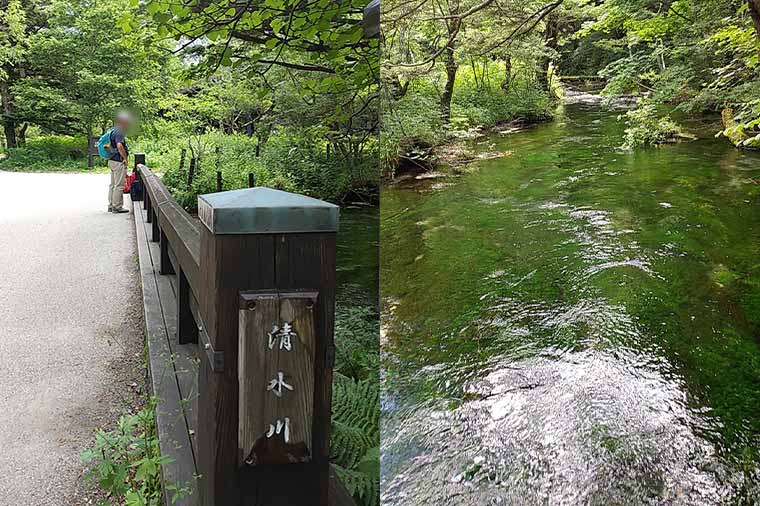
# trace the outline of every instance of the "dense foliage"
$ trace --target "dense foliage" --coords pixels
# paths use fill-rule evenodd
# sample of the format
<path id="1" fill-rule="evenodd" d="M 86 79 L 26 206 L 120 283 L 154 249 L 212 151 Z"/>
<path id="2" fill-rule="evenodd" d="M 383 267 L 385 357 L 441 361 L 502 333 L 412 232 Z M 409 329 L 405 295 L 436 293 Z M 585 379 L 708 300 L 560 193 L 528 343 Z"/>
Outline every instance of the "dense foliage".
<path id="1" fill-rule="evenodd" d="M 86 169 L 87 165 L 86 150 L 86 138 L 82 136 L 74 136 L 50 134 L 38 137 L 30 137 L 22 146 L 10 150 L 10 157 L 2 159 L 6 153 L 0 154 L 0 170 L 36 172 L 52 172 L 59 171 L 72 172 Z"/>
<path id="2" fill-rule="evenodd" d="M 549 118 L 556 93 L 552 59 L 556 52 L 556 12 L 563 0 L 551 3 L 542 1 L 510 2 L 459 0 L 436 2 L 424 1 L 420 2 L 391 1 L 385 7 L 383 20 L 386 36 L 383 76 L 385 86 L 381 148 L 384 167 L 387 173 L 406 163 L 420 164 L 424 150 L 479 126 L 490 126 L 518 119 L 532 121 Z"/>
<path id="3" fill-rule="evenodd" d="M 361 21 L 362 4 L 331 1 L 319 2 L 309 6 L 270 0 L 256 7 L 232 2 L 184 3 L 89 0 L 0 0 L 0 95 L 3 107 L 0 115 L 6 152 L 0 168 L 12 170 L 79 169 L 86 168 L 86 138 L 108 129 L 115 112 L 126 108 L 140 117 L 142 130 L 131 135 L 133 151 L 145 151 L 156 171 L 168 173 L 180 198 L 192 209 L 198 192 L 215 190 L 213 171 L 220 170 L 225 173 L 225 189 L 247 185 L 249 171 L 256 173 L 259 182 L 336 201 L 346 198 L 375 200 L 377 173 L 373 168 L 376 151 L 378 39 L 364 39 Z M 57 158 L 32 159 L 36 151 L 27 149 L 27 142 L 53 135 L 67 135 L 83 142 L 78 149 L 62 138 L 49 138 L 42 142 L 56 146 Z M 195 157 L 198 177 L 189 185 L 184 171 Z M 183 148 L 189 162 L 180 170 L 179 160 Z"/>
<path id="4" fill-rule="evenodd" d="M 383 78 L 385 84 L 381 155 L 387 173 L 404 164 L 430 166 L 431 148 L 476 125 L 490 125 L 516 118 L 535 119 L 549 116 L 551 98 L 562 94 L 562 89 L 596 83 L 610 101 L 625 94 L 639 97 L 637 110 L 620 118 L 628 124 L 627 137 L 620 143 L 630 148 L 672 142 L 684 137 L 684 129 L 672 120 L 669 110 L 681 115 L 721 114 L 723 127 L 715 131 L 741 147 L 760 147 L 760 0 L 725 0 L 603 0 L 592 2 L 577 0 L 502 2 L 491 0 L 460 0 L 408 2 L 395 0 L 385 5 L 383 21 L 386 33 Z"/>
<path id="5" fill-rule="evenodd" d="M 724 120 L 723 134 L 739 146 L 752 147 L 760 145 L 760 89 L 758 61 L 760 53 L 760 4 L 757 0 L 741 1 L 711 0 L 704 1 L 684 0 L 655 1 L 647 0 L 606 0 L 593 3 L 580 3 L 562 14 L 558 66 L 564 75 L 589 75 L 601 77 L 605 84 L 603 92 L 611 97 L 632 93 L 647 97 L 639 103 L 642 110 L 666 105 L 690 116 L 721 112 Z M 640 114 L 643 121 L 652 115 L 645 111 Z"/>

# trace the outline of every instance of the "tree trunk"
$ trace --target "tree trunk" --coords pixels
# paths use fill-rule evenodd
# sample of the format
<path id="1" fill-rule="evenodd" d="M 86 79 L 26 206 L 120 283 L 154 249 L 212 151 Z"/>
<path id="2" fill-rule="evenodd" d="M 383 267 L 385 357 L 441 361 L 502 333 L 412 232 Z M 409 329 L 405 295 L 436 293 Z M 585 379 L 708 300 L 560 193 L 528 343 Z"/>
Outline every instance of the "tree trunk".
<path id="1" fill-rule="evenodd" d="M 455 59 L 455 37 L 459 30 L 461 20 L 457 19 L 452 19 L 448 26 L 449 39 L 451 39 L 446 48 L 445 54 L 446 58 L 445 63 L 447 79 L 441 99 L 441 109 L 444 122 L 448 123 L 450 118 L 451 105 L 458 65 Z M 452 15 L 458 13 L 458 7 L 451 11 Z"/>
<path id="2" fill-rule="evenodd" d="M 748 0 L 748 9 L 753 22 L 753 23 L 757 38 L 760 39 L 760 0 Z"/>
<path id="3" fill-rule="evenodd" d="M 550 53 L 542 57 L 539 64 L 538 75 L 538 79 L 539 87 L 546 91 L 550 91 L 551 86 L 549 72 L 552 60 L 552 55 L 558 46 L 557 40 L 558 36 L 558 22 L 556 14 L 553 12 L 546 18 L 546 27 L 544 35 L 545 45 L 546 50 Z"/>
<path id="4" fill-rule="evenodd" d="M 24 123 L 18 131 L 17 142 L 19 146 L 24 146 L 26 142 L 26 133 L 29 125 L 28 123 Z"/>
<path id="5" fill-rule="evenodd" d="M 509 90 L 511 85 L 512 77 L 512 63 L 511 56 L 507 54 L 504 58 L 505 69 L 504 80 L 501 87 L 505 90 Z"/>
<path id="6" fill-rule="evenodd" d="M 660 68 L 661 72 L 665 72 L 666 70 L 666 64 L 664 54 L 665 49 L 664 48 L 664 44 L 662 39 L 659 39 L 658 44 L 659 44 L 659 48 L 658 61 Z"/>
<path id="7" fill-rule="evenodd" d="M 254 119 L 252 114 L 248 112 L 246 119 L 247 119 L 246 126 L 246 133 L 247 137 L 251 138 L 254 134 L 255 129 L 254 124 Z"/>
<path id="8" fill-rule="evenodd" d="M 441 103 L 442 115 L 446 123 L 450 121 L 451 105 L 458 66 L 455 60 L 453 43 L 445 50 L 446 60 L 445 64 L 446 68 L 446 74 L 447 78 L 444 91 L 441 97 Z"/>
<path id="9" fill-rule="evenodd" d="M 9 82 L 4 80 L 0 82 L 0 99 L 2 102 L 2 120 L 7 148 L 14 148 L 18 147 L 16 135 L 16 124 L 13 115 L 13 109 L 10 95 Z"/>

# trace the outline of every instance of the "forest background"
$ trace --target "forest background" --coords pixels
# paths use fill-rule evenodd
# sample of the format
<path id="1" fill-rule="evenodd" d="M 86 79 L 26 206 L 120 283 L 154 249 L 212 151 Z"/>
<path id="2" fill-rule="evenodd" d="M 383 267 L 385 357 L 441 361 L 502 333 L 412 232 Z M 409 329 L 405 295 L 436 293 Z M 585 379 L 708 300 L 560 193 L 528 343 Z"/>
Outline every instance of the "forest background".
<path id="1" fill-rule="evenodd" d="M 760 1 L 712 0 L 531 0 L 523 3 L 510 0 L 388 0 L 383 11 L 384 34 L 382 132 L 380 149 L 384 175 L 393 176 L 400 170 L 424 170 L 468 156 L 451 149 L 451 144 L 492 128 L 550 120 L 567 92 L 592 91 L 611 103 L 624 96 L 635 105 L 620 118 L 628 124 L 621 146 L 630 149 L 687 139 L 691 136 L 678 122 L 678 118 L 717 117 L 716 133 L 744 150 L 760 147 L 760 86 L 758 60 L 760 53 Z"/>

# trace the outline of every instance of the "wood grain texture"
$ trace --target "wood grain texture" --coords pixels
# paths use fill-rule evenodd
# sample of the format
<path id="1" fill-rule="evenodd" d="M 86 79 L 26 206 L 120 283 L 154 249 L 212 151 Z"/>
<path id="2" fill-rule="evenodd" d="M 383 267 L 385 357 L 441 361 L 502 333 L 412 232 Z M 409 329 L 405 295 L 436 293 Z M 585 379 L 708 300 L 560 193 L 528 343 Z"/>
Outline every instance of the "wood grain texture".
<path id="1" fill-rule="evenodd" d="M 199 304 L 215 349 L 225 353 L 225 371 L 214 374 L 207 361 L 202 361 L 199 382 L 198 466 L 202 475 L 200 488 L 201 504 L 208 506 L 295 506 L 299 505 L 324 506 L 328 504 L 329 482 L 329 437 L 332 370 L 328 360 L 333 340 L 335 282 L 335 233 L 215 236 L 205 227 L 201 227 L 201 290 Z M 281 466 L 238 467 L 239 385 L 238 378 L 239 292 L 250 290 L 295 290 L 304 288 L 316 290 L 320 295 L 315 306 L 315 378 L 312 462 L 288 465 L 284 473 Z M 269 472 L 270 467 L 280 468 L 279 472 Z"/>
<path id="2" fill-rule="evenodd" d="M 179 499 L 175 504 L 183 506 L 195 506 L 196 486 L 195 476 L 196 467 L 186 419 L 184 415 L 182 398 L 175 370 L 176 364 L 169 340 L 169 330 L 174 322 L 170 314 L 164 313 L 161 296 L 166 278 L 157 276 L 158 247 L 149 242 L 149 226 L 145 221 L 143 212 L 135 208 L 135 221 L 142 286 L 151 383 L 153 394 L 157 399 L 156 420 L 161 454 L 171 458 L 162 465 L 162 478 L 164 484 L 178 484 L 189 487 L 193 495 Z M 171 504 L 173 493 L 164 486 L 164 499 L 167 504 Z"/>
<path id="3" fill-rule="evenodd" d="M 309 461 L 312 444 L 312 424 L 314 389 L 314 359 L 315 347 L 314 308 L 317 298 L 317 292 L 266 293 L 244 292 L 241 296 L 238 373 L 240 386 L 238 451 L 240 465 L 287 464 Z M 269 336 L 274 325 L 281 329 L 286 324 L 291 325 L 290 350 L 281 346 L 279 334 L 275 334 L 274 340 Z M 287 420 L 288 438 L 285 442 L 284 433 L 266 437 L 271 428 Z M 278 388 L 279 396 L 269 387 L 271 381 L 279 381 L 281 373 L 287 387 Z"/>
<path id="4" fill-rule="evenodd" d="M 199 457 L 199 470 L 202 475 L 200 488 L 201 504 L 217 506 L 235 506 L 239 505 L 241 487 L 255 486 L 255 479 L 238 474 L 238 384 L 237 367 L 239 292 L 243 290 L 274 288 L 274 242 L 272 236 L 215 236 L 205 227 L 201 227 L 201 289 L 198 300 L 214 349 L 225 352 L 225 363 L 230 365 L 220 373 L 214 373 L 207 360 L 201 362 L 199 385 L 198 453 Z"/>
<path id="5" fill-rule="evenodd" d="M 332 364 L 330 359 L 335 353 L 333 332 L 334 328 L 335 300 L 336 233 L 279 234 L 275 242 L 277 247 L 276 258 L 277 287 L 283 290 L 311 286 L 320 292 L 316 307 L 316 321 L 317 343 L 315 351 L 315 397 L 314 401 L 312 461 L 315 467 L 316 490 L 313 505 L 327 505 L 328 499 L 330 422 L 331 418 L 332 386 Z"/>
<path id="6" fill-rule="evenodd" d="M 250 300 L 255 304 L 255 309 L 240 309 L 238 370 L 239 392 L 238 465 L 243 467 L 257 440 L 266 433 L 265 425 L 274 413 L 267 413 L 264 382 L 268 373 L 268 362 L 274 362 L 277 358 L 267 357 L 268 339 L 264 329 L 269 330 L 272 324 L 278 320 L 279 310 L 279 296 L 275 293 L 251 294 Z"/>

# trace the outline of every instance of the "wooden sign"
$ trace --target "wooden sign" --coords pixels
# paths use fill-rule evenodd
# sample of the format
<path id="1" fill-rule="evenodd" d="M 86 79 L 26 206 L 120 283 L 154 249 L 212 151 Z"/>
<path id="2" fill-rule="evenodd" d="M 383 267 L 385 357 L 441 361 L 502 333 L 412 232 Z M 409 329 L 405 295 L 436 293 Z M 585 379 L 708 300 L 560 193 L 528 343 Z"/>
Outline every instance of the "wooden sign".
<path id="1" fill-rule="evenodd" d="M 318 292 L 240 292 L 238 369 L 239 399 L 238 451 L 240 466 L 249 466 L 306 462 L 311 461 L 314 401 L 315 325 L 313 319 Z"/>
<path id="2" fill-rule="evenodd" d="M 89 136 L 88 151 L 88 155 L 97 155 L 99 154 L 98 147 L 99 137 L 95 136 L 91 136 L 90 138 Z"/>

